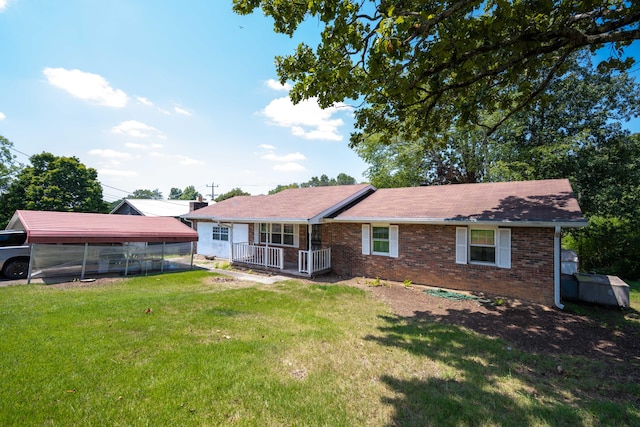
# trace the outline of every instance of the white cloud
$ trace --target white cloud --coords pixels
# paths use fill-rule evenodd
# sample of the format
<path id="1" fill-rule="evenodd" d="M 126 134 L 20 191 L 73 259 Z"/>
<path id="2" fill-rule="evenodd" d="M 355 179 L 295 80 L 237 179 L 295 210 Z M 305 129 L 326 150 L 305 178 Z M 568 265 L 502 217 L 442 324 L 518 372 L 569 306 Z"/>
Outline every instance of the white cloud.
<path id="1" fill-rule="evenodd" d="M 107 80 L 99 75 L 82 71 L 77 69 L 69 70 L 62 68 L 45 68 L 43 72 L 47 78 L 49 83 L 66 91 L 73 96 L 80 99 L 111 107 L 125 107 L 128 101 L 128 96 L 121 90 L 112 88 Z"/>
<path id="2" fill-rule="evenodd" d="M 130 159 L 132 156 L 128 153 L 113 150 L 109 149 L 94 149 L 89 151 L 89 154 L 109 159 Z"/>
<path id="3" fill-rule="evenodd" d="M 0 12 L 1 12 L 6 8 L 8 4 L 8 0 L 0 0 Z"/>
<path id="4" fill-rule="evenodd" d="M 117 177 L 131 177 L 138 176 L 136 172 L 132 170 L 128 170 L 108 169 L 99 169 L 98 172 L 99 175 Z"/>
<path id="5" fill-rule="evenodd" d="M 165 138 L 164 137 L 161 132 L 153 127 L 140 122 L 135 120 L 132 120 L 123 122 L 116 126 L 112 128 L 112 133 L 122 134 L 133 137 L 140 138 L 145 138 L 153 135 L 161 138 Z"/>
<path id="6" fill-rule="evenodd" d="M 154 103 L 144 97 L 136 97 L 136 100 L 140 103 L 146 106 L 154 106 Z"/>
<path id="7" fill-rule="evenodd" d="M 0 120 L 2 120 L 6 119 L 6 115 L 4 113 L 0 112 Z"/>
<path id="8" fill-rule="evenodd" d="M 288 91 L 292 88 L 290 84 L 286 82 L 283 86 L 280 82 L 273 79 L 269 79 L 266 83 L 267 86 L 271 89 L 279 91 Z"/>
<path id="9" fill-rule="evenodd" d="M 257 147 L 268 150 L 275 150 L 276 148 L 277 147 L 267 144 L 261 144 Z"/>
<path id="10" fill-rule="evenodd" d="M 282 172 L 298 172 L 306 170 L 303 166 L 297 163 L 293 162 L 287 162 L 289 163 L 278 164 L 274 165 L 273 168 L 274 170 Z"/>
<path id="11" fill-rule="evenodd" d="M 178 114 L 189 116 L 191 116 L 191 113 L 188 111 L 184 109 L 177 106 L 174 107 L 174 112 L 176 112 Z"/>
<path id="12" fill-rule="evenodd" d="M 181 155 L 177 155 L 179 156 L 175 156 L 179 159 L 179 163 L 182 165 L 203 165 L 206 163 L 203 161 L 199 160 L 187 157 L 188 156 Z"/>
<path id="13" fill-rule="evenodd" d="M 263 155 L 262 158 L 266 160 L 270 160 L 278 162 L 289 162 L 302 160 L 306 160 L 306 158 L 302 153 L 296 152 L 297 153 L 292 153 L 280 156 L 271 153 Z"/>
<path id="14" fill-rule="evenodd" d="M 342 119 L 332 119 L 331 117 L 340 110 L 349 109 L 351 108 L 341 103 L 325 109 L 321 109 L 318 104 L 316 98 L 311 98 L 300 102 L 295 106 L 288 97 L 283 97 L 272 100 L 262 111 L 262 114 L 267 117 L 268 121 L 272 124 L 283 127 L 289 127 L 294 135 L 305 139 L 328 140 L 339 141 L 343 139 L 342 135 L 338 133 L 338 128 L 345 123 Z"/>
<path id="15" fill-rule="evenodd" d="M 143 150 L 154 149 L 159 149 L 165 147 L 161 144 L 146 144 L 132 143 L 128 142 L 130 143 L 125 143 L 125 146 L 128 148 Z"/>

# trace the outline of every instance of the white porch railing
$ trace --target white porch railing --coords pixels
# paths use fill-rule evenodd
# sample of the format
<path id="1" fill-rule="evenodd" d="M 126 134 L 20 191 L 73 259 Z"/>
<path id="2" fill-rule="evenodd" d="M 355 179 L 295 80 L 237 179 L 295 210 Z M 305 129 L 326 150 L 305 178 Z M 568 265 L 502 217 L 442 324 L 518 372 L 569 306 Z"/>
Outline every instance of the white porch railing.
<path id="1" fill-rule="evenodd" d="M 247 243 L 238 243 L 233 244 L 232 257 L 232 262 L 239 262 L 248 264 L 280 269 L 284 269 L 284 262 L 283 249 L 271 247 L 251 245 Z"/>
<path id="2" fill-rule="evenodd" d="M 299 251 L 298 264 L 298 269 L 300 273 L 306 273 L 310 275 L 317 272 L 331 269 L 331 248 L 325 248 L 314 251 Z"/>

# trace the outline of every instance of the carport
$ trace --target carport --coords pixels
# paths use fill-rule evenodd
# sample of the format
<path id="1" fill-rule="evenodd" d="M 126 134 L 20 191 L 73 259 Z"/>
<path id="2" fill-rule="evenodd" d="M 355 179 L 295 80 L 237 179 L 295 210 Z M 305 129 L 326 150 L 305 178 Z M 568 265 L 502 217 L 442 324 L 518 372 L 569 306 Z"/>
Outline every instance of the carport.
<path id="1" fill-rule="evenodd" d="M 30 259 L 28 281 L 36 277 L 69 276 L 83 280 L 89 274 L 117 274 L 128 275 L 189 269 L 193 268 L 193 242 L 198 241 L 198 233 L 174 218 L 166 217 L 153 217 L 88 213 L 41 211 L 17 210 L 6 228 L 13 230 L 24 230 L 27 234 L 26 244 L 30 246 Z"/>

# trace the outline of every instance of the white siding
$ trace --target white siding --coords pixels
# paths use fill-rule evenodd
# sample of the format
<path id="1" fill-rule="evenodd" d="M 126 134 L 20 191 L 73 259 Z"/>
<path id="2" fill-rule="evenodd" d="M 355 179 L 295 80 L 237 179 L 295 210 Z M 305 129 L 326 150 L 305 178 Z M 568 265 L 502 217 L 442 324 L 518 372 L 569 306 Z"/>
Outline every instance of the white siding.
<path id="1" fill-rule="evenodd" d="M 230 252 L 231 242 L 215 240 L 212 237 L 213 227 L 218 225 L 213 223 L 199 221 L 197 226 L 198 230 L 198 235 L 197 254 L 208 256 L 213 256 L 221 258 L 229 258 Z M 229 236 L 235 243 L 248 242 L 248 224 L 234 224 Z"/>

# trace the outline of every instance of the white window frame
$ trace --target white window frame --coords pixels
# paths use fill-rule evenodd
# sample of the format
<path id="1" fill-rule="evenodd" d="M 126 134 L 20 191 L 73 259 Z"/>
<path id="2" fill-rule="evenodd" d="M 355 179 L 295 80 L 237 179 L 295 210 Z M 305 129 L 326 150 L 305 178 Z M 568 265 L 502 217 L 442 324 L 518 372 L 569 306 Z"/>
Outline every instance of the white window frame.
<path id="1" fill-rule="evenodd" d="M 506 228 L 486 226 L 473 226 L 469 227 L 456 227 L 456 263 L 461 264 L 471 264 L 495 266 L 501 268 L 511 268 L 511 228 Z M 471 230 L 494 230 L 495 262 L 471 261 Z"/>
<path id="2" fill-rule="evenodd" d="M 362 253 L 366 255 L 374 255 L 398 258 L 399 225 L 381 224 L 362 224 Z M 389 252 L 377 252 L 373 250 L 374 247 L 373 228 L 387 228 L 388 232 Z"/>
<path id="3" fill-rule="evenodd" d="M 261 244 L 288 247 L 299 247 L 299 224 L 283 223 L 257 223 L 256 226 L 257 231 L 256 236 L 257 234 L 256 242 Z M 293 244 L 284 244 L 285 236 L 292 236 Z M 279 243 L 273 241 L 273 235 L 280 236 Z M 294 228 L 293 229 L 292 233 L 286 233 L 285 229 L 290 227 Z M 274 228 L 279 228 L 280 231 L 274 231 Z"/>
<path id="4" fill-rule="evenodd" d="M 214 241 L 218 241 L 229 242 L 230 235 L 230 231 L 229 227 L 222 226 L 218 226 L 214 225 L 212 228 L 212 240 Z M 226 236 L 226 239 L 223 239 L 222 236 Z M 216 238 L 217 235 L 220 238 Z"/>
<path id="5" fill-rule="evenodd" d="M 475 226 L 473 227 L 469 227 L 468 232 L 468 259 L 470 264 L 490 265 L 494 266 L 497 265 L 499 247 L 498 249 L 498 236 L 497 227 L 491 227 Z M 485 247 L 489 248 L 493 248 L 494 252 L 494 261 L 485 261 L 473 260 L 471 255 L 472 251 L 471 252 L 472 247 L 478 247 L 482 248 Z M 474 231 L 491 231 L 493 234 L 493 245 L 485 244 L 472 244 L 472 235 Z"/>

